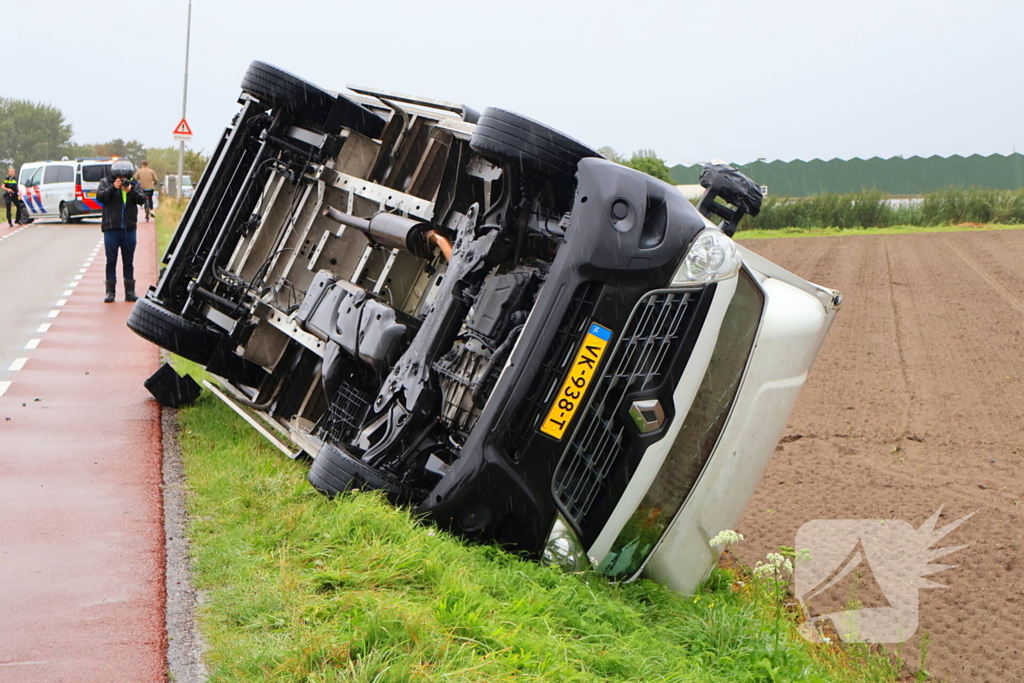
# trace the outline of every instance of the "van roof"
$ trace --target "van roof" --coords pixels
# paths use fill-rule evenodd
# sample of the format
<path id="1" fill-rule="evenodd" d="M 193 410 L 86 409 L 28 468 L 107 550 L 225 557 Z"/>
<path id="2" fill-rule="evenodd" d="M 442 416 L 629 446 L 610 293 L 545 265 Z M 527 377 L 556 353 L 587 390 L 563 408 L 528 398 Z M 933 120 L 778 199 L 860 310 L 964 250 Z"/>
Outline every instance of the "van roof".
<path id="1" fill-rule="evenodd" d="M 50 160 L 29 162 L 25 162 L 22 166 L 23 167 L 47 165 L 48 164 L 74 164 L 79 160 L 75 160 Z"/>

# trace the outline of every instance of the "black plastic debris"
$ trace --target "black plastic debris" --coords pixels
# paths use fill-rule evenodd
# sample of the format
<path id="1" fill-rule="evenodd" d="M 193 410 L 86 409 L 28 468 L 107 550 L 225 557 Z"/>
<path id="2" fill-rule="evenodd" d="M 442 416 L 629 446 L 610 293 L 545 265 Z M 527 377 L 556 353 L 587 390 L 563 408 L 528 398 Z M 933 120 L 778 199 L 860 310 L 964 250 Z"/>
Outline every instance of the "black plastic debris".
<path id="1" fill-rule="evenodd" d="M 739 171 L 726 164 L 709 163 L 705 165 L 700 177 L 700 185 L 707 190 L 696 208 L 707 217 L 709 213 L 717 215 L 724 219 L 720 227 L 729 236 L 733 235 L 742 216 L 746 214 L 756 216 L 760 211 L 763 195 L 758 185 L 752 180 Z M 719 198 L 736 208 L 732 209 L 714 200 Z"/>
<path id="2" fill-rule="evenodd" d="M 201 388 L 189 375 L 179 376 L 168 363 L 164 363 L 157 371 L 144 382 L 144 386 L 162 406 L 174 408 L 190 405 L 198 398 L 201 392 Z"/>
<path id="3" fill-rule="evenodd" d="M 705 165 L 700 177 L 700 185 L 706 189 L 713 190 L 723 199 L 729 203 L 742 208 L 751 216 L 757 216 L 763 199 L 763 195 L 758 185 L 751 179 L 739 171 L 726 164 L 709 164 Z"/>

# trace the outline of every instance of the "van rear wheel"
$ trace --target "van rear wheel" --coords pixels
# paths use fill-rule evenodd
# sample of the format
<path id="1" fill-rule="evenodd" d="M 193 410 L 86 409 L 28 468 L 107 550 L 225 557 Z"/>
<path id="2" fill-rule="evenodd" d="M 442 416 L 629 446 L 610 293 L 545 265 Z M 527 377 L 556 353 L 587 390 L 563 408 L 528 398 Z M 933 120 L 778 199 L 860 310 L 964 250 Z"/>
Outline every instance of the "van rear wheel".
<path id="1" fill-rule="evenodd" d="M 336 134 L 344 127 L 370 138 L 379 138 L 386 122 L 383 118 L 355 101 L 340 94 L 335 95 L 308 81 L 275 66 L 256 60 L 251 63 L 242 79 L 241 86 L 242 91 L 255 97 L 262 103 L 270 107 L 288 110 L 297 125 L 310 127 L 329 134 Z"/>
<path id="2" fill-rule="evenodd" d="M 61 202 L 59 209 L 59 214 L 61 222 L 65 224 L 69 224 L 73 222 L 70 212 L 70 210 L 66 203 Z"/>
<path id="3" fill-rule="evenodd" d="M 187 319 L 165 308 L 148 298 L 140 298 L 135 304 L 127 320 L 127 326 L 140 336 L 157 345 L 187 359 L 205 366 L 209 363 L 222 339 L 224 334 Z"/>

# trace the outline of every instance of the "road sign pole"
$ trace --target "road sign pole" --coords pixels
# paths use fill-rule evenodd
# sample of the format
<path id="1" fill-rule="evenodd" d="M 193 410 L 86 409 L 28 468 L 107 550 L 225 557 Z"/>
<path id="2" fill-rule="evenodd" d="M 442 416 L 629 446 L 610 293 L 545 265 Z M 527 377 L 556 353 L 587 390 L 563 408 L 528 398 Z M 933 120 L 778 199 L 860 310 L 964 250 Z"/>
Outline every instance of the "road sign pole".
<path id="1" fill-rule="evenodd" d="M 191 0 L 189 0 L 186 39 L 185 64 L 183 93 L 182 120 L 186 118 L 188 72 L 190 41 L 191 9 L 192 5 Z M 178 170 L 176 188 L 177 199 L 180 199 L 183 195 L 183 184 L 182 180 L 184 167 L 184 154 L 185 142 L 181 139 L 179 147 Z"/>

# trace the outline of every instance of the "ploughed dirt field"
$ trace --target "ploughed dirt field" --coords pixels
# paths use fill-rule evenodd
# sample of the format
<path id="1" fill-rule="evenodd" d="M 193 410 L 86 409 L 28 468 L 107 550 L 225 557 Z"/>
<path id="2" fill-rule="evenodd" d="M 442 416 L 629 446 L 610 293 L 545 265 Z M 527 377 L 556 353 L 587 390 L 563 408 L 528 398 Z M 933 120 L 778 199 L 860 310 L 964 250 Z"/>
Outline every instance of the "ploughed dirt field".
<path id="1" fill-rule="evenodd" d="M 1006 231 L 751 240 L 744 245 L 807 279 L 842 291 L 846 299 L 798 402 L 781 443 L 739 528 L 748 540 L 733 549 L 750 565 L 780 545 L 793 546 L 799 526 L 813 519 L 900 519 L 918 527 L 941 506 L 938 528 L 976 510 L 981 511 L 933 547 L 970 545 L 935 562 L 958 565 L 928 577 L 949 588 L 920 590 L 919 630 L 901 652 L 916 670 L 920 637 L 926 630 L 931 637 L 925 668 L 939 680 L 963 682 L 1024 681 L 1024 347 L 1024 230 Z"/>

